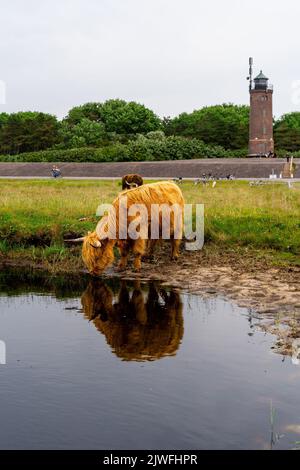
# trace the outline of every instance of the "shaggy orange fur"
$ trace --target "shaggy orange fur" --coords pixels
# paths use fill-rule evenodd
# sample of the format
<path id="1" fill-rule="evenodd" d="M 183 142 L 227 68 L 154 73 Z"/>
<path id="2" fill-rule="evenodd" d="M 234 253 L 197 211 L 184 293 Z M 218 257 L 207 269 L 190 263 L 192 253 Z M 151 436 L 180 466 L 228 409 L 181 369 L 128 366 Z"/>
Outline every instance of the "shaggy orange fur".
<path id="1" fill-rule="evenodd" d="M 114 254 L 113 249 L 116 244 L 121 253 L 121 259 L 119 265 L 119 269 L 125 269 L 127 262 L 129 252 L 132 250 L 135 256 L 134 263 L 134 268 L 139 271 L 141 267 L 141 257 L 145 254 L 147 237 L 143 238 L 141 237 L 136 240 L 129 239 L 125 240 L 118 240 L 119 228 L 120 230 L 119 209 L 123 197 L 127 197 L 127 210 L 134 204 L 143 204 L 148 212 L 148 225 L 150 228 L 151 218 L 151 205 L 154 204 L 171 206 L 176 205 L 180 207 L 183 215 L 184 205 L 184 199 L 181 191 L 177 185 L 172 182 L 159 182 L 140 186 L 136 188 L 127 190 L 120 193 L 113 203 L 114 211 L 110 211 L 107 216 L 104 216 L 98 224 L 95 231 L 86 236 L 83 244 L 82 257 L 90 273 L 98 275 L 114 261 Z M 170 236 L 172 244 L 172 248 L 171 257 L 177 259 L 179 253 L 180 239 L 174 239 L 175 221 L 174 212 L 170 211 Z M 108 227 L 114 227 L 117 238 L 113 240 L 111 234 L 103 235 L 103 229 L 108 230 Z M 130 223 L 138 216 L 127 216 L 127 229 Z M 162 225 L 162 219 L 163 215 L 160 213 L 159 224 Z"/>
<path id="2" fill-rule="evenodd" d="M 89 272 L 94 275 L 100 275 L 105 268 L 113 263 L 114 259 L 113 249 L 116 241 L 107 239 L 101 241 L 101 246 L 97 246 L 97 243 L 99 243 L 99 239 L 96 232 L 89 232 L 85 238 L 83 242 L 82 253 L 83 260 Z"/>

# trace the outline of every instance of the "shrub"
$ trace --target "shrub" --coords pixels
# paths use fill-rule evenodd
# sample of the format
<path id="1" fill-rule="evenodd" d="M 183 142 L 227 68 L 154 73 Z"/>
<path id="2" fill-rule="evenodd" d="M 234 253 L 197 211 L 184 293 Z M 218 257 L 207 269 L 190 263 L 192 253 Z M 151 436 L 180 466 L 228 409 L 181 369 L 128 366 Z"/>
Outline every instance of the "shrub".
<path id="1" fill-rule="evenodd" d="M 5 162 L 114 162 L 137 161 L 150 161 L 179 160 L 200 158 L 237 157 L 244 157 L 248 153 L 245 149 L 237 151 L 227 150 L 220 146 L 207 145 L 196 139 L 189 139 L 181 137 L 164 137 L 162 134 L 153 136 L 151 132 L 150 138 L 141 135 L 134 140 L 129 141 L 127 144 L 115 143 L 101 147 L 86 147 L 70 149 L 55 149 L 37 152 L 25 153 L 14 155 L 0 155 L 0 161 Z"/>

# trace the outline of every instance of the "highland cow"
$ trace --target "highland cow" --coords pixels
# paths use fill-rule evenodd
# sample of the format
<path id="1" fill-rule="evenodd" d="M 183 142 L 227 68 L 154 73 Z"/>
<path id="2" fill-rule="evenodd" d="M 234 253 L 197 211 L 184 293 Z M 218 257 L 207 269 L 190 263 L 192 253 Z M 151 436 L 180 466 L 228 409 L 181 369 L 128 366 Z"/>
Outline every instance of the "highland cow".
<path id="1" fill-rule="evenodd" d="M 134 267 L 137 272 L 141 269 L 141 258 L 146 253 L 147 241 L 152 233 L 152 206 L 158 207 L 158 233 L 157 238 L 162 238 L 162 229 L 167 221 L 169 225 L 169 238 L 171 242 L 171 259 L 177 259 L 179 255 L 179 248 L 182 236 L 184 201 L 180 188 L 172 182 L 160 182 L 145 185 L 121 192 L 112 204 L 112 210 L 100 220 L 95 231 L 80 239 L 83 243 L 82 258 L 89 272 L 94 275 L 99 275 L 114 262 L 114 247 L 118 248 L 121 254 L 119 265 L 119 270 L 126 269 L 128 258 L 130 250 L 134 255 Z M 143 206 L 147 213 L 146 230 L 142 230 L 142 223 L 137 239 L 129 236 L 129 227 L 139 220 L 137 214 L 131 215 L 130 209 L 138 206 Z M 123 202 L 126 196 L 126 218 L 119 217 Z M 125 237 L 120 237 L 120 232 L 125 233 Z M 176 213 L 175 208 L 179 209 L 179 217 Z M 163 209 L 169 209 L 167 216 Z M 112 235 L 112 226 L 115 230 Z M 168 215 L 170 219 L 166 221 Z"/>

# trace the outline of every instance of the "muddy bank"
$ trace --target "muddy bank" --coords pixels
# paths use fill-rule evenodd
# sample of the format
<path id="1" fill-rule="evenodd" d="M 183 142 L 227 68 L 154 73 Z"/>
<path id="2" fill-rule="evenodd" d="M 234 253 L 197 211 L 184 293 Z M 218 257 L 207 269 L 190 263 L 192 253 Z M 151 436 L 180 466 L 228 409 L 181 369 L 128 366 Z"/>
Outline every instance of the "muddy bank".
<path id="1" fill-rule="evenodd" d="M 210 264 L 203 253 L 185 253 L 177 263 L 168 261 L 167 257 L 156 258 L 152 263 L 144 263 L 143 274 L 136 274 L 129 270 L 120 274 L 121 278 L 130 279 L 138 277 L 145 280 L 151 279 L 161 281 L 163 285 L 175 287 L 184 291 L 205 296 L 221 295 L 235 302 L 238 306 L 250 309 L 257 320 L 257 325 L 264 330 L 277 336 L 278 340 L 274 348 L 279 353 L 291 355 L 293 351 L 293 343 L 295 339 L 300 338 L 300 267 L 293 267 L 287 268 L 266 266 L 263 262 L 255 262 L 251 263 L 247 260 L 228 259 L 224 260 L 226 265 L 220 265 L 220 263 Z"/>
<path id="2" fill-rule="evenodd" d="M 141 274 L 133 272 L 131 262 L 129 262 L 129 268 L 121 273 L 117 272 L 115 267 L 110 268 L 102 277 L 109 278 L 117 276 L 124 279 L 157 280 L 164 286 L 174 287 L 184 291 L 203 296 L 219 295 L 224 296 L 242 307 L 250 309 L 261 328 L 277 336 L 276 351 L 285 354 L 291 354 L 293 341 L 300 337 L 300 266 L 281 267 L 275 267 L 264 259 L 259 259 L 251 256 L 244 256 L 233 251 L 226 251 L 222 254 L 203 250 L 199 252 L 183 252 L 178 262 L 170 262 L 166 248 L 160 247 L 154 258 L 150 261 L 144 261 Z M 30 267 L 35 270 L 47 270 L 53 275 L 60 274 L 82 276 L 85 272 L 80 261 L 80 252 L 64 269 L 64 264 L 53 267 L 49 262 L 47 267 L 41 262 L 24 259 L 20 261 L 0 259 L 0 268 L 5 271 L 5 267 L 16 266 Z"/>

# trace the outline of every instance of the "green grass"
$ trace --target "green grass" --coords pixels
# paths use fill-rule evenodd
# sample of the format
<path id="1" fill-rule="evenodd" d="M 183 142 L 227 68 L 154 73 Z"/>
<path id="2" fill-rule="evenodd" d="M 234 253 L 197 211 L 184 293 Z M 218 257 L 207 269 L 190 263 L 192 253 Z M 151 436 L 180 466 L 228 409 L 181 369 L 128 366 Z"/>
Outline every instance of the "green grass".
<path id="1" fill-rule="evenodd" d="M 186 202 L 194 202 L 198 199 L 205 204 L 205 235 L 206 241 L 210 241 L 216 244 L 226 246 L 240 246 L 264 249 L 272 249 L 289 255 L 291 253 L 295 255 L 300 254 L 300 185 L 294 189 L 290 189 L 284 184 L 268 184 L 258 187 L 250 187 L 248 182 L 218 182 L 216 188 L 206 187 L 198 188 L 187 183 L 185 187 Z"/>
<path id="2" fill-rule="evenodd" d="M 98 204 L 111 202 L 121 189 L 119 181 L 65 180 L 0 180 L 0 255 L 4 257 L 9 255 L 16 257 L 25 252 L 30 258 L 46 260 L 50 263 L 67 260 L 74 251 L 78 257 L 78 249 L 70 250 L 64 247 L 62 238 L 77 235 L 82 235 L 94 228 L 97 222 L 96 211 Z M 205 208 L 205 237 L 207 244 L 207 249 L 216 247 L 220 250 L 235 249 L 255 250 L 257 254 L 266 252 L 271 256 L 275 264 L 299 264 L 300 244 L 300 184 L 294 184 L 294 189 L 289 189 L 286 184 L 277 183 L 251 187 L 246 181 L 218 182 L 216 187 L 198 185 L 194 186 L 192 182 L 184 182 L 181 187 L 187 203 L 203 203 Z M 83 217 L 88 219 L 80 221 Z"/>

